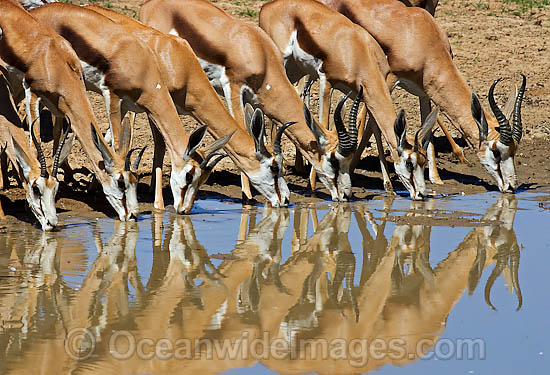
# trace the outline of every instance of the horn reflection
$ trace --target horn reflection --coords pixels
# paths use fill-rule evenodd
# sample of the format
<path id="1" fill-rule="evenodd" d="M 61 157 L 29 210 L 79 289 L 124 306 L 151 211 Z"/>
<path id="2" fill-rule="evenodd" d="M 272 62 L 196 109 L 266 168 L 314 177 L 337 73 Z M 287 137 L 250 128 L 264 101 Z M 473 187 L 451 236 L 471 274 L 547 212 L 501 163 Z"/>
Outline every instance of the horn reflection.
<path id="1" fill-rule="evenodd" d="M 392 208 L 396 201 L 394 197 L 385 198 L 382 209 L 373 209 L 370 204 L 296 207 L 293 213 L 288 209 L 243 210 L 238 233 L 227 248 L 212 247 L 212 231 L 195 230 L 215 224 L 210 216 L 186 217 L 157 212 L 152 216 L 150 229 L 137 223 L 91 224 L 96 251 L 73 254 L 65 249 L 83 249 L 87 244 L 52 234 L 7 235 L 0 238 L 0 263 L 5 262 L 16 269 L 0 290 L 0 348 L 7 372 L 39 371 L 60 372 L 67 368 L 78 369 L 85 364 L 66 351 L 66 336 L 76 328 L 85 329 L 93 335 L 93 348 L 86 339 L 75 344 L 78 351 L 93 350 L 94 367 L 138 372 L 146 367 L 153 373 L 175 372 L 182 368 L 216 373 L 253 365 L 259 360 L 241 347 L 229 360 L 211 348 L 218 344 L 268 338 L 285 348 L 280 357 L 268 356 L 260 358 L 261 363 L 277 372 L 288 373 L 303 369 L 323 373 L 351 373 L 371 371 L 389 363 L 402 365 L 414 361 L 407 354 L 415 353 L 419 341 L 429 339 L 434 343 L 442 336 L 448 316 L 467 289 L 473 298 L 484 298 L 474 292 L 484 280 L 482 272 L 491 273 L 484 287 L 487 297 L 501 273 L 518 297 L 518 309 L 522 303 L 518 274 L 520 251 L 513 226 L 517 205 L 516 196 L 502 195 L 479 219 L 453 218 L 453 225 L 471 227 L 461 242 L 437 263 L 430 258 L 432 229 L 443 224 L 446 212 L 432 202 L 412 202 L 407 210 Z M 316 358 L 325 343 L 389 337 L 402 339 L 404 356 L 353 362 Z M 115 332 L 125 332 L 138 342 L 158 342 L 162 339 L 175 344 L 168 361 L 135 354 L 122 362 L 113 355 L 127 350 L 127 337 L 112 341 Z M 319 347 L 303 346 L 305 340 L 323 339 Z M 81 272 L 83 281 L 77 283 L 74 276 Z"/>

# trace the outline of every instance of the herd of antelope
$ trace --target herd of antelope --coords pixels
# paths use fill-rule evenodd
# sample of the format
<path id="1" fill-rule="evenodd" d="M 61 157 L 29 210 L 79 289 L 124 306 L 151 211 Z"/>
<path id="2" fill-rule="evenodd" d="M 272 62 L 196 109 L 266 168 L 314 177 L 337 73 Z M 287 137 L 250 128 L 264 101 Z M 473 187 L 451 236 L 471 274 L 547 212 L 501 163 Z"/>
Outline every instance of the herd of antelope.
<path id="1" fill-rule="evenodd" d="M 108 9 L 37 0 L 23 2 L 28 10 L 14 0 L 0 0 L 0 138 L 2 155 L 1 182 L 6 187 L 8 157 L 25 191 L 27 202 L 45 231 L 57 227 L 55 199 L 59 184 L 56 174 L 63 168 L 66 182 L 73 176 L 66 159 L 76 136 L 89 160 L 97 182 L 122 221 L 136 220 L 140 212 L 137 199 L 138 168 L 144 151 L 132 148 L 135 113 L 146 113 L 154 139 L 152 184 L 155 208 L 163 210 L 162 167 L 166 147 L 171 161 L 170 184 L 177 213 L 189 214 L 198 190 L 221 159 L 228 155 L 241 172 L 243 195 L 251 199 L 250 183 L 274 208 L 289 204 L 290 191 L 283 177 L 282 137 L 284 133 L 296 147 L 297 168 L 305 157 L 311 166 L 310 185 L 313 190 L 318 177 L 335 201 L 346 201 L 352 197 L 351 175 L 370 137 L 375 136 L 386 191 L 392 191 L 382 144 L 382 134 L 389 146 L 396 173 L 414 201 L 427 197 L 423 168 L 428 164 L 431 183 L 442 183 L 436 168 L 431 129 L 438 122 L 460 160 L 465 160 L 461 149 L 454 143 L 438 114 L 443 112 L 460 131 L 502 193 L 518 189 L 514 159 L 522 134 L 521 105 L 526 85 L 526 77 L 501 109 L 492 95 L 498 80 L 491 85 L 488 97 L 492 115 L 486 112 L 453 63 L 449 41 L 433 17 L 437 2 L 429 0 L 414 4 L 391 0 L 276 0 L 262 6 L 258 26 L 233 18 L 206 0 L 149 0 L 140 8 L 138 21 Z M 422 124 L 413 137 L 407 137 L 404 111 L 397 113 L 389 94 L 398 85 L 419 98 Z M 53 159 L 49 169 L 39 133 L 40 110 L 45 107 L 53 114 Z M 87 89 L 102 95 L 108 116 L 109 130 L 103 135 L 87 95 Z M 318 119 L 309 112 L 309 100 L 312 83 L 319 80 Z M 346 94 L 334 110 L 334 127 L 329 126 L 331 98 L 334 88 Z M 179 117 L 188 113 L 202 126 L 188 135 Z M 342 114 L 346 100 L 353 100 L 347 128 Z M 264 115 L 272 122 L 271 143 L 266 144 L 267 133 Z M 216 140 L 202 151 L 201 147 L 207 132 Z M 24 102 L 24 120 L 17 113 L 18 103 Z"/>

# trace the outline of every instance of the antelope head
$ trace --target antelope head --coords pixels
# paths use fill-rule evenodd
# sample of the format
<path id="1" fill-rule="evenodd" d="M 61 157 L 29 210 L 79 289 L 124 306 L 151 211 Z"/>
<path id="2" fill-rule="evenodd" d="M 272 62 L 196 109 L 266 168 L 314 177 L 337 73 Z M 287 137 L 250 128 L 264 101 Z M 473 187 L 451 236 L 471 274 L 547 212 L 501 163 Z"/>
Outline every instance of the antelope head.
<path id="1" fill-rule="evenodd" d="M 406 123 L 404 111 L 402 110 L 397 117 L 394 124 L 394 130 L 397 140 L 397 146 L 398 160 L 394 162 L 395 169 L 401 181 L 410 194 L 411 199 L 416 200 L 423 200 L 427 195 L 424 176 L 424 170 L 427 163 L 427 155 L 426 151 L 429 143 L 432 137 L 432 129 L 436 121 L 439 110 L 436 106 L 428 116 L 420 129 L 416 132 L 414 140 L 414 146 L 411 146 L 406 139 Z"/>
<path id="2" fill-rule="evenodd" d="M 256 173 L 248 175 L 249 179 L 258 191 L 269 200 L 271 206 L 276 207 L 287 206 L 289 202 L 290 192 L 283 177 L 283 173 L 281 141 L 283 133 L 287 128 L 296 123 L 290 122 L 285 124 L 277 130 L 276 136 L 273 142 L 273 154 L 268 151 L 264 143 L 265 124 L 263 113 L 259 108 L 255 109 L 247 102 L 244 108 L 245 119 L 248 129 L 254 140 L 255 146 L 255 155 L 260 164 L 260 171 Z"/>
<path id="3" fill-rule="evenodd" d="M 227 155 L 218 152 L 230 139 L 233 133 L 220 138 L 211 145 L 207 156 L 203 158 L 197 151 L 203 140 L 206 134 L 208 126 L 204 125 L 194 131 L 189 138 L 189 140 L 183 156 L 184 164 L 183 168 L 172 169 L 170 181 L 174 200 L 174 208 L 178 214 L 189 214 L 192 208 L 197 193 L 201 185 L 207 180 L 215 165 Z"/>
<path id="4" fill-rule="evenodd" d="M 103 167 L 108 176 L 99 180 L 108 201 L 116 211 L 121 221 L 136 221 L 139 215 L 139 207 L 137 199 L 138 170 L 140 162 L 146 147 L 141 150 L 133 164 L 131 162 L 131 157 L 136 148 L 130 150 L 131 138 L 131 128 L 128 123 L 124 120 L 119 144 L 114 153 L 107 144 L 103 137 L 97 133 L 93 124 L 91 125 L 92 137 L 94 144 L 103 157 Z M 124 159 L 120 156 L 124 155 Z"/>
<path id="5" fill-rule="evenodd" d="M 498 126 L 494 126 L 493 121 L 489 124 L 476 94 L 472 92 L 471 103 L 471 111 L 474 119 L 478 126 L 480 143 L 477 151 L 477 155 L 481 163 L 492 177 L 497 181 L 498 188 L 502 192 L 515 192 L 518 186 L 514 158 L 518 148 L 522 135 L 521 106 L 526 85 L 526 77 L 522 75 L 523 79 L 521 87 L 514 102 L 514 95 L 510 97 L 508 104 L 504 107 L 504 114 L 496 103 L 493 95 L 495 86 L 501 80 L 498 79 L 491 85 L 488 96 L 490 107 L 495 117 L 498 122 Z M 510 124 L 509 117 L 512 117 L 512 127 Z M 513 111 L 513 117 L 509 114 Z"/>
<path id="6" fill-rule="evenodd" d="M 47 167 L 45 157 L 42 149 L 34 134 L 33 129 L 36 118 L 30 127 L 31 138 L 37 153 L 38 163 L 33 155 L 26 151 L 28 148 L 20 144 L 17 139 L 11 136 L 11 144 L 24 179 L 24 187 L 28 204 L 35 216 L 39 221 L 44 231 L 49 231 L 55 228 L 58 222 L 55 204 L 55 200 L 59 185 L 57 178 L 58 167 L 67 157 L 71 148 L 72 142 L 66 142 L 69 131 L 70 123 L 65 131 L 60 143 L 54 155 L 53 165 L 51 170 Z"/>
<path id="7" fill-rule="evenodd" d="M 329 190 L 334 201 L 346 201 L 351 198 L 352 192 L 352 186 L 350 174 L 350 166 L 353 155 L 357 147 L 358 133 L 356 123 L 358 110 L 363 92 L 362 86 L 353 103 L 350 113 L 349 120 L 349 129 L 346 130 L 341 114 L 344 103 L 351 95 L 351 91 L 339 102 L 335 110 L 334 117 L 336 137 L 334 134 L 327 134 L 313 119 L 307 107 L 304 104 L 304 111 L 306 122 L 317 140 L 317 144 L 321 155 L 321 167 L 317 170 L 319 179 Z"/>

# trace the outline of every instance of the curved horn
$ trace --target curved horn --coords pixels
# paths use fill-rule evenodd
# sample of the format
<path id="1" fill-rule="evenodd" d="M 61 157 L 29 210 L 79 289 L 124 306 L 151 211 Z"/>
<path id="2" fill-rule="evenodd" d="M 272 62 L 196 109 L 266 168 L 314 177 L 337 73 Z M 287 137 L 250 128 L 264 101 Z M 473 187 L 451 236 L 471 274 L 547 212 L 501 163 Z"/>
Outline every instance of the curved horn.
<path id="1" fill-rule="evenodd" d="M 296 122 L 289 122 L 285 124 L 280 128 L 279 128 L 276 134 L 276 136 L 274 140 L 273 145 L 274 154 L 276 155 L 280 155 L 282 151 L 281 150 L 281 142 L 282 136 L 285 130 L 290 126 L 294 124 L 296 124 Z"/>
<path id="2" fill-rule="evenodd" d="M 348 132 L 353 146 L 354 152 L 357 148 L 358 132 L 356 124 L 357 124 L 357 116 L 359 107 L 363 94 L 363 88 L 361 85 L 359 92 L 354 101 L 350 111 Z"/>
<path id="3" fill-rule="evenodd" d="M 523 82 L 522 80 L 522 85 L 518 93 L 514 107 L 513 113 L 512 128 L 512 134 L 514 139 L 518 143 L 520 142 L 522 135 L 522 130 L 521 109 L 522 101 L 526 86 L 526 76 L 522 74 Z"/>
<path id="4" fill-rule="evenodd" d="M 143 155 L 147 147 L 148 146 L 146 146 L 142 148 L 132 166 L 135 171 L 137 171 Z"/>
<path id="5" fill-rule="evenodd" d="M 490 293 L 493 286 L 496 280 L 500 275 L 503 271 L 506 266 L 507 258 L 507 254 L 502 251 L 499 252 L 501 253 L 497 253 L 497 261 L 495 266 L 493 270 L 488 279 L 485 289 L 484 294 L 486 303 L 494 310 L 496 309 L 490 300 Z"/>
<path id="6" fill-rule="evenodd" d="M 65 130 L 61 140 L 55 153 L 54 158 L 52 170 L 52 175 L 56 178 L 59 165 L 59 162 L 63 147 L 67 139 L 71 125 L 70 119 L 68 117 L 68 125 L 66 130 Z"/>
<path id="7" fill-rule="evenodd" d="M 494 89 L 496 85 L 501 79 L 501 77 L 493 82 L 489 90 L 488 98 L 491 109 L 495 116 L 498 121 L 500 129 L 500 142 L 507 146 L 512 144 L 512 133 L 511 128 L 509 122 L 504 115 L 496 103 L 494 97 Z"/>
<path id="8" fill-rule="evenodd" d="M 226 157 L 228 157 L 228 155 L 223 153 L 217 152 L 216 151 L 215 155 L 219 155 L 218 156 L 216 159 L 206 166 L 206 170 L 210 170 L 210 171 L 222 160 Z"/>
<path id="9" fill-rule="evenodd" d="M 347 156 L 353 152 L 353 147 L 351 139 L 349 134 L 345 128 L 342 118 L 341 113 L 343 105 L 347 99 L 348 99 L 352 92 L 350 91 L 345 97 L 341 99 L 337 106 L 335 110 L 334 117 L 335 126 L 337 131 L 338 139 L 338 152 L 343 156 Z"/>
<path id="10" fill-rule="evenodd" d="M 223 153 L 219 152 L 210 152 L 201 163 L 200 165 L 200 169 L 206 169 L 208 166 L 209 161 L 216 156 L 223 155 L 224 155 Z"/>
<path id="11" fill-rule="evenodd" d="M 522 294 L 519 282 L 519 278 L 518 274 L 520 258 L 520 251 L 516 244 L 511 252 L 510 259 L 510 264 L 512 280 L 512 284 L 515 291 L 518 299 L 518 303 L 516 311 L 519 311 L 522 306 Z"/>
<path id="12" fill-rule="evenodd" d="M 40 164 L 41 172 L 40 176 L 44 178 L 48 178 L 49 177 L 46 165 L 45 157 L 40 145 L 34 134 L 34 125 L 37 120 L 38 120 L 38 116 L 32 123 L 30 128 L 31 138 L 36 148 L 38 156 L 38 159 Z"/>
<path id="13" fill-rule="evenodd" d="M 134 154 L 132 153 L 138 149 L 139 148 L 132 148 L 126 155 L 125 160 L 124 171 L 130 171 L 131 159 L 131 155 Z"/>
<path id="14" fill-rule="evenodd" d="M 477 252 L 475 260 L 469 272 L 468 283 L 468 295 L 471 296 L 474 292 L 481 278 L 484 266 L 486 262 L 486 251 L 484 247 L 480 243 L 478 238 Z"/>
<path id="15" fill-rule="evenodd" d="M 418 137 L 421 129 L 418 129 L 415 134 L 414 145 L 413 149 L 415 153 L 417 153 L 419 149 Z"/>

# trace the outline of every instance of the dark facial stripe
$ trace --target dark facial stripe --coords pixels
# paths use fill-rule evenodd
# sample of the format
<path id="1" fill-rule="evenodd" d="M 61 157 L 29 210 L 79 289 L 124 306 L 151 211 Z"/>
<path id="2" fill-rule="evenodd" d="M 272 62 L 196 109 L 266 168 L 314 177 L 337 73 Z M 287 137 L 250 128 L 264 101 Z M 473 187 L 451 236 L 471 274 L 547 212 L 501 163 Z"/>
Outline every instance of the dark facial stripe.
<path id="1" fill-rule="evenodd" d="M 277 197 L 279 202 L 281 202 L 281 197 L 280 190 L 278 184 L 278 173 L 275 177 L 274 175 L 274 186 Z M 272 165 L 278 167 L 278 166 L 275 160 L 273 160 Z"/>

